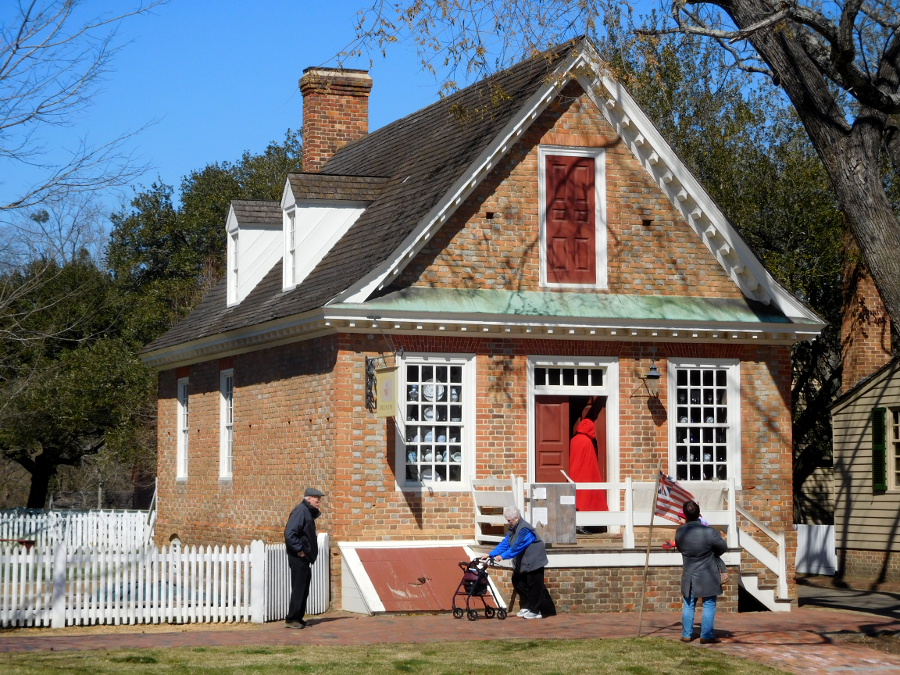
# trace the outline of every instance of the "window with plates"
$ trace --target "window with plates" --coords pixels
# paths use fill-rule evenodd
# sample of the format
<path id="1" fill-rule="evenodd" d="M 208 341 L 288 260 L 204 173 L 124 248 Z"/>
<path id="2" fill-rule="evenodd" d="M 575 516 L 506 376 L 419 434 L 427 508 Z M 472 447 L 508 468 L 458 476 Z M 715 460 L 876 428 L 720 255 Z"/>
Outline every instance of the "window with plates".
<path id="1" fill-rule="evenodd" d="M 462 488 L 467 481 L 474 444 L 474 397 L 472 372 L 474 365 L 474 357 L 416 356 L 405 355 L 401 366 L 404 419 L 398 456 L 398 482 L 405 487 L 428 486 L 439 484 L 446 488 Z"/>
<path id="2" fill-rule="evenodd" d="M 690 362 L 669 360 L 670 428 L 674 438 L 670 438 L 670 447 L 674 446 L 674 456 L 670 456 L 670 463 L 674 465 L 674 475 L 677 481 L 705 481 L 734 479 L 740 481 L 739 445 L 740 441 L 739 363 L 732 360 L 718 360 Z"/>

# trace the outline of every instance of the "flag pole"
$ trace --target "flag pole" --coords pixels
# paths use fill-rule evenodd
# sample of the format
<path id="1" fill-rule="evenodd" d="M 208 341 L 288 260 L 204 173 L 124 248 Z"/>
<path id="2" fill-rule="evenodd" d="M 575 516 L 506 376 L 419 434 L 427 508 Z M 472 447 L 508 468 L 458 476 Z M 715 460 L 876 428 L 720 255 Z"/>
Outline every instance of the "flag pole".
<path id="1" fill-rule="evenodd" d="M 650 513 L 650 524 L 646 552 L 644 575 L 639 610 L 639 620 L 637 637 L 640 638 L 642 630 L 642 616 L 644 601 L 648 579 L 649 570 L 650 550 L 652 541 L 653 523 L 656 512 L 659 484 L 659 478 L 661 470 L 661 460 L 657 463 L 656 476 L 654 486 L 652 507 Z"/>

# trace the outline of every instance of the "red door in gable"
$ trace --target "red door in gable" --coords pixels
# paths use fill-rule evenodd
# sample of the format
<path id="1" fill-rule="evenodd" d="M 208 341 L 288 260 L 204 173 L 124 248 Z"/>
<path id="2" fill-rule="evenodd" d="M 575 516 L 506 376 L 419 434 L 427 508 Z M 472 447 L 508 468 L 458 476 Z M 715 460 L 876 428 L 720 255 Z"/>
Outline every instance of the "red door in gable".
<path id="1" fill-rule="evenodd" d="M 535 483 L 561 483 L 566 481 L 560 470 L 569 471 L 569 450 L 570 434 L 569 401 L 568 397 L 535 396 Z"/>
<path id="2" fill-rule="evenodd" d="M 596 254 L 594 158 L 559 156 L 547 156 L 546 161 L 546 192 L 547 196 L 546 241 L 547 281 L 552 283 L 596 284 Z"/>

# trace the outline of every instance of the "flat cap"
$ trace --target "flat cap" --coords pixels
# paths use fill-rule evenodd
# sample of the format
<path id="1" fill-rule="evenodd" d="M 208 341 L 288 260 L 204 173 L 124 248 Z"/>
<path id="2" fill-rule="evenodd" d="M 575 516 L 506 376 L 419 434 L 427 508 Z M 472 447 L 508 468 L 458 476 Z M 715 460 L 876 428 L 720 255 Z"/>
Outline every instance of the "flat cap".
<path id="1" fill-rule="evenodd" d="M 320 497 L 324 496 L 324 493 L 312 487 L 305 488 L 304 497 Z"/>

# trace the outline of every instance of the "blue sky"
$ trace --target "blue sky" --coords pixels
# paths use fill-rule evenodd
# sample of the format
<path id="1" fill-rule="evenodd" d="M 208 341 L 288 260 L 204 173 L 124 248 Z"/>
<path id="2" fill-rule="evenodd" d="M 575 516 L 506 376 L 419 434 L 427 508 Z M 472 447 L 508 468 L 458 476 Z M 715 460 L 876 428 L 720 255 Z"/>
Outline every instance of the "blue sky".
<path id="1" fill-rule="evenodd" d="M 353 38 L 353 18 L 365 0 L 330 0 L 323 2 L 288 0 L 257 0 L 253 3 L 236 0 L 172 0 L 149 15 L 130 19 L 122 24 L 118 41 L 125 43 L 91 108 L 70 127 L 44 135 L 49 146 L 71 147 L 83 136 L 91 143 L 101 143 L 155 121 L 128 144 L 141 159 L 153 167 L 136 181 L 147 186 L 158 177 L 176 187 L 182 176 L 213 161 L 237 159 L 244 150 L 261 151 L 269 141 L 282 139 L 287 128 L 299 129 L 302 121 L 302 98 L 296 85 L 304 67 L 325 64 Z M 397 44 L 384 60 L 378 55 L 371 70 L 374 82 L 370 100 L 370 129 L 375 129 L 436 100 L 439 85 L 432 76 L 420 72 L 414 50 Z M 0 198 L 18 189 L 31 178 L 28 172 L 0 164 Z M 96 4 L 93 12 L 110 10 L 120 4 L 112 0 Z M 368 68 L 368 59 L 348 66 Z M 114 207 L 116 200 L 108 197 L 107 202 Z"/>

